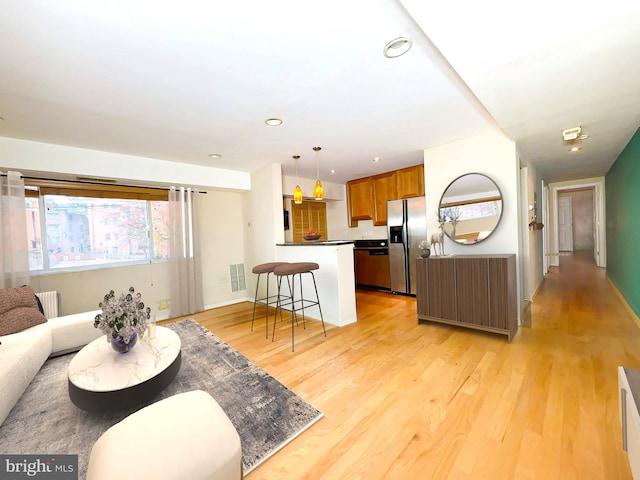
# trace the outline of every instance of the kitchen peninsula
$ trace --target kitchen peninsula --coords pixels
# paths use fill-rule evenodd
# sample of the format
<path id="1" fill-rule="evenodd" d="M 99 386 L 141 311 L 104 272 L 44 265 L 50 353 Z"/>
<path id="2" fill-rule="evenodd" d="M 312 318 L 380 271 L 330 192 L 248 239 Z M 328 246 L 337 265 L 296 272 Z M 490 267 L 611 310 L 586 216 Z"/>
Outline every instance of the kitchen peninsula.
<path id="1" fill-rule="evenodd" d="M 319 265 L 319 269 L 314 271 L 323 315 L 325 322 L 336 326 L 343 326 L 357 322 L 355 294 L 355 284 L 353 254 L 353 241 L 328 241 L 324 242 L 290 243 L 277 244 L 276 253 L 277 261 L 294 262 L 314 262 Z M 312 280 L 309 275 L 303 274 L 302 278 L 304 298 L 315 299 L 315 293 Z M 305 314 L 313 318 L 320 319 L 318 307 L 314 306 L 309 308 Z M 296 295 L 300 294 L 296 285 Z"/>

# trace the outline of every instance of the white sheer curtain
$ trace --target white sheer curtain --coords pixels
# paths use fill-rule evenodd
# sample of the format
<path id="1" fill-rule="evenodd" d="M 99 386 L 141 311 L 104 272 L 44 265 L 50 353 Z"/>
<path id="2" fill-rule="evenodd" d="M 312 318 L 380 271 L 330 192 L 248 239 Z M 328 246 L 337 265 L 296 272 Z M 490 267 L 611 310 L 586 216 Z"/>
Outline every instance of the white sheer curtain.
<path id="1" fill-rule="evenodd" d="M 0 279 L 0 288 L 18 287 L 29 283 L 29 270 L 26 215 L 24 185 L 24 181 L 20 173 L 10 171 L 6 173 L 0 172 L 0 249 L 2 253 L 0 260 L 2 275 Z"/>
<path id="2" fill-rule="evenodd" d="M 170 272 L 171 280 L 170 315 L 173 317 L 186 315 L 204 310 L 200 250 L 197 220 L 198 219 L 197 204 L 198 191 L 189 188 L 179 187 L 181 188 L 171 187 L 169 194 L 170 245 Z"/>

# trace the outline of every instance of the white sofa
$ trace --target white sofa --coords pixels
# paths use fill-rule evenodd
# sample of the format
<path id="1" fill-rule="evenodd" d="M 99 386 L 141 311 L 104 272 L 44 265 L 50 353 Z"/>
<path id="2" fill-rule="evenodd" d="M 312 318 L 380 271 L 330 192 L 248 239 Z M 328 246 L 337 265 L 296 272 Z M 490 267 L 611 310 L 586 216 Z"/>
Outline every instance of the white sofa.
<path id="1" fill-rule="evenodd" d="M 48 357 L 54 356 L 78 350 L 91 341 L 104 334 L 93 326 L 95 317 L 101 310 L 69 315 L 50 319 L 46 322 L 9 335 L 0 336 L 0 383 L 2 390 L 0 397 L 0 425 L 1 425 Z"/>

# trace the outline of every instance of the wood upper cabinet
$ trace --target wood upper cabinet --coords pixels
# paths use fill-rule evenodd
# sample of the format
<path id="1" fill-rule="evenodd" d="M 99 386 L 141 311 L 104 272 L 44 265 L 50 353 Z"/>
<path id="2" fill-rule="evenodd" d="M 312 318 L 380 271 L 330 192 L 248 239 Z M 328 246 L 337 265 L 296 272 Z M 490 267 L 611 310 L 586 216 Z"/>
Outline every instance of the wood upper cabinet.
<path id="1" fill-rule="evenodd" d="M 399 199 L 416 197 L 424 195 L 424 165 L 415 166 L 389 172 L 370 177 L 347 181 L 347 195 L 350 226 L 355 228 L 360 220 L 373 220 L 374 226 L 383 226 L 387 224 L 387 201 Z"/>
<path id="2" fill-rule="evenodd" d="M 409 167 L 395 171 L 397 199 L 416 197 L 425 195 L 424 180 L 424 165 L 416 165 L 418 166 Z"/>
<path id="3" fill-rule="evenodd" d="M 347 182 L 347 196 L 350 226 L 355 228 L 358 220 L 368 220 L 373 219 L 374 208 L 373 205 L 373 181 L 372 176 L 360 179 L 354 180 Z"/>
<path id="4" fill-rule="evenodd" d="M 387 224 L 387 201 L 390 200 L 396 199 L 396 172 L 392 171 L 372 177 L 373 185 L 373 198 L 374 202 L 373 225 L 378 226 L 383 226 Z"/>

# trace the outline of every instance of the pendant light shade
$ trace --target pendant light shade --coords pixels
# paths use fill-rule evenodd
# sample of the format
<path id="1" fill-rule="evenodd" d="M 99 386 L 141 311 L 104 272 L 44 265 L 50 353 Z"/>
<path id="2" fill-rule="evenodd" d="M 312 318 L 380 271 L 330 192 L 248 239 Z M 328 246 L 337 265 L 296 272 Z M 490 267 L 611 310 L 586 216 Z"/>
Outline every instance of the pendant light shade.
<path id="1" fill-rule="evenodd" d="M 294 190 L 293 195 L 293 199 L 295 204 L 301 204 L 303 199 L 303 193 L 301 188 L 299 184 L 298 169 L 298 161 L 300 157 L 299 155 L 294 155 L 293 158 L 295 160 L 296 176 L 297 184 Z"/>
<path id="2" fill-rule="evenodd" d="M 321 147 L 313 147 L 313 149 L 316 153 L 316 160 L 317 180 L 314 189 L 314 200 L 322 200 L 324 196 L 324 189 L 319 177 L 319 162 L 318 158 Z"/>

